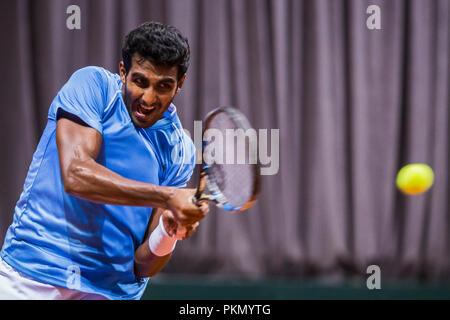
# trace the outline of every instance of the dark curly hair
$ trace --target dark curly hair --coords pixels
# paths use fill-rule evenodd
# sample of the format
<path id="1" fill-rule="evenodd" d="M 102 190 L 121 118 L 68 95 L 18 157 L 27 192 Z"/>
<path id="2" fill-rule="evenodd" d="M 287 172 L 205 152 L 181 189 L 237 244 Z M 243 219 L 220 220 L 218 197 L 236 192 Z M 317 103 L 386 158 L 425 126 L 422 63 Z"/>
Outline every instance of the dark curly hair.
<path id="1" fill-rule="evenodd" d="M 122 57 L 127 75 L 131 67 L 132 56 L 136 53 L 143 58 L 149 61 L 153 64 L 171 67 L 178 66 L 178 81 L 185 74 L 189 66 L 190 52 L 188 41 L 174 26 L 166 25 L 156 22 L 146 22 L 130 32 L 126 37 L 122 50 Z"/>

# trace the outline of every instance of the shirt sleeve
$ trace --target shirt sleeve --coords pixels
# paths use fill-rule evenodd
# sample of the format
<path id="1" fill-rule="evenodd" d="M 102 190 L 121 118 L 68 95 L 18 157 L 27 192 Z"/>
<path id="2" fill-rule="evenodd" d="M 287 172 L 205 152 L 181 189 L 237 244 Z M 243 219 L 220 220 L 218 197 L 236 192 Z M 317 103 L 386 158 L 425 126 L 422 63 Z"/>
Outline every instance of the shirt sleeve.
<path id="1" fill-rule="evenodd" d="M 75 115 L 88 125 L 93 128 L 102 133 L 102 116 L 105 105 L 105 93 L 106 87 L 104 84 L 103 72 L 98 67 L 85 67 L 75 72 L 61 89 L 53 101 L 49 111 L 48 118 L 56 120 L 58 109 L 61 108 L 65 111 Z"/>
<path id="2" fill-rule="evenodd" d="M 193 173 L 195 166 L 196 161 L 195 156 L 195 147 L 190 137 L 183 133 L 183 139 L 182 143 L 178 144 L 172 152 L 173 158 L 172 160 L 173 162 L 168 171 L 163 185 L 168 186 L 179 188 L 186 187 L 187 183 L 190 179 Z"/>

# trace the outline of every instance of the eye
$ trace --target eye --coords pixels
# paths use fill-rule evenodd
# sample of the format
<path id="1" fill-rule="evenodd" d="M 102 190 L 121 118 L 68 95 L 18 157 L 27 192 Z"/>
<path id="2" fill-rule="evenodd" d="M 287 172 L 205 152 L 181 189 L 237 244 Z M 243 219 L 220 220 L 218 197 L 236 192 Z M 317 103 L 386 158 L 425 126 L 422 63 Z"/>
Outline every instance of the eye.
<path id="1" fill-rule="evenodd" d="M 172 86 L 168 83 L 164 82 L 160 84 L 159 87 L 163 90 L 171 90 L 172 88 Z"/>
<path id="2" fill-rule="evenodd" d="M 145 87 L 146 85 L 146 81 L 145 81 L 141 78 L 135 78 L 134 81 L 136 84 L 137 85 L 141 87 Z"/>

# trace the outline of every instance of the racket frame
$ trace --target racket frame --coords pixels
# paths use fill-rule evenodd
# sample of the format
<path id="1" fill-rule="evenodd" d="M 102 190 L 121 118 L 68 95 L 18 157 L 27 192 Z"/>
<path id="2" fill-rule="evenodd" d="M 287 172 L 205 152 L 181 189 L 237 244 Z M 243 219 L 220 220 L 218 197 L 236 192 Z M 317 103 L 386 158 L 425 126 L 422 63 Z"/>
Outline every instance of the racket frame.
<path id="1" fill-rule="evenodd" d="M 252 166 L 254 179 L 253 178 L 252 195 L 243 206 L 236 206 L 230 203 L 220 190 L 217 184 L 213 179 L 209 178 L 209 171 L 212 166 L 204 161 L 203 152 L 204 149 L 208 143 L 205 139 L 205 133 L 210 127 L 212 121 L 219 113 L 224 113 L 238 126 L 236 127 L 245 130 L 252 129 L 246 117 L 238 110 L 232 107 L 226 106 L 222 106 L 213 110 L 206 115 L 205 125 L 202 134 L 202 162 L 198 187 L 195 195 L 194 202 L 205 200 L 211 201 L 224 210 L 236 213 L 244 211 L 248 209 L 255 204 L 260 190 L 259 164 L 258 162 Z M 206 187 L 210 190 L 211 194 L 204 194 Z"/>

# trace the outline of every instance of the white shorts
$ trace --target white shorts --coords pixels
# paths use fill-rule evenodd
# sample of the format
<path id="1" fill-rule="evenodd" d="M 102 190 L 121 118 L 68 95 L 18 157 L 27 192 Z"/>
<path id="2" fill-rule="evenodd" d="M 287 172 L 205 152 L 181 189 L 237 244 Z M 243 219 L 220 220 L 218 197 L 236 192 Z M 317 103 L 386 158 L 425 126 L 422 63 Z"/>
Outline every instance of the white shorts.
<path id="1" fill-rule="evenodd" d="M 36 281 L 17 271 L 9 265 L 0 257 L 0 300 L 108 300 L 107 298 L 101 295 L 97 294 L 86 293 L 65 288 L 42 283 Z"/>

